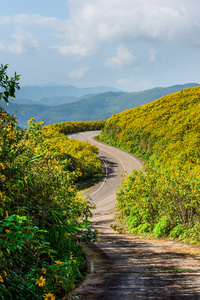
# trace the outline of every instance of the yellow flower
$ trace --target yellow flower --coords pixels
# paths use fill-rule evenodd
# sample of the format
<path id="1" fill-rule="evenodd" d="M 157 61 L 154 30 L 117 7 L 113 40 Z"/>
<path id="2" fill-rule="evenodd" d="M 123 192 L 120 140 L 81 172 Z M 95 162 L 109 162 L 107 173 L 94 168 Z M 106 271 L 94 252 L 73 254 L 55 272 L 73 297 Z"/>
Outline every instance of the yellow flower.
<path id="1" fill-rule="evenodd" d="M 36 281 L 36 285 L 40 286 L 38 287 L 43 287 L 45 284 L 46 279 L 45 278 L 44 279 L 42 275 L 39 280 L 37 278 Z"/>
<path id="2" fill-rule="evenodd" d="M 8 211 L 6 211 L 6 217 L 8 217 Z"/>
<path id="3" fill-rule="evenodd" d="M 6 233 L 10 233 L 10 230 L 6 229 L 5 231 Z"/>
<path id="4" fill-rule="evenodd" d="M 9 127 L 6 129 L 10 132 L 12 132 L 12 129 Z"/>
<path id="5" fill-rule="evenodd" d="M 13 132 L 9 132 L 7 135 L 8 138 L 13 139 L 14 139 L 14 137 Z"/>
<path id="6" fill-rule="evenodd" d="M 7 275 L 6 271 L 3 271 L 5 276 L 6 278 L 7 276 Z"/>
<path id="7" fill-rule="evenodd" d="M 42 268 L 41 271 L 42 274 L 46 274 L 46 269 L 44 268 Z"/>
<path id="8" fill-rule="evenodd" d="M 0 197 L 1 201 L 3 201 L 4 202 L 6 198 L 5 199 L 5 195 L 4 197 L 1 191 L 0 192 Z"/>
<path id="9" fill-rule="evenodd" d="M 34 118 L 33 118 L 31 118 L 28 122 L 27 121 L 28 125 L 30 125 L 33 119 L 34 121 Z"/>
<path id="10" fill-rule="evenodd" d="M 64 264 L 64 262 L 56 261 L 54 261 L 57 265 Z"/>
<path id="11" fill-rule="evenodd" d="M 53 294 L 49 293 L 47 295 L 46 293 L 44 297 L 46 298 L 43 300 L 55 300 L 55 298 Z"/>
<path id="12" fill-rule="evenodd" d="M 0 282 L 2 282 L 3 284 L 4 281 L 1 275 L 0 276 Z"/>
<path id="13" fill-rule="evenodd" d="M 3 163 L 0 163 L 1 168 L 4 169 L 5 169 L 5 167 Z"/>

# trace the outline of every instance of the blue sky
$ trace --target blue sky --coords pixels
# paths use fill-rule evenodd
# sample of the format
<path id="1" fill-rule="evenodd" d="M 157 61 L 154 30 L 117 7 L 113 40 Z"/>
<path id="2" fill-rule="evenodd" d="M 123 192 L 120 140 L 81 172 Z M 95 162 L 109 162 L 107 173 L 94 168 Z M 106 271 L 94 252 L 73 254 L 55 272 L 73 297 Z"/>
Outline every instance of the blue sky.
<path id="1" fill-rule="evenodd" d="M 16 72 L 21 75 L 20 85 L 41 85 L 51 83 L 70 85 L 78 87 L 86 87 L 103 85 L 116 87 L 125 91 L 137 91 L 162 86 L 167 86 L 192 82 L 200 83 L 200 0 L 77 0 L 0 0 L 0 64 L 9 64 L 9 76 Z"/>

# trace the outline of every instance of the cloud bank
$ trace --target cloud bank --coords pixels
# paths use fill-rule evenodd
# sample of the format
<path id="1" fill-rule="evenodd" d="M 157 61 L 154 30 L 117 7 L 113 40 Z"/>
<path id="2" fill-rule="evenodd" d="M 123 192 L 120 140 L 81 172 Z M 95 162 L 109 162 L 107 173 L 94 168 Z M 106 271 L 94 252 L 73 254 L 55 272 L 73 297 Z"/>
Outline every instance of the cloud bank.
<path id="1" fill-rule="evenodd" d="M 63 55 L 73 55 L 83 57 L 97 53 L 100 48 L 113 43 L 120 45 L 128 43 L 136 44 L 141 42 L 177 46 L 200 47 L 200 25 L 199 10 L 195 8 L 199 7 L 199 0 L 142 0 L 126 0 L 122 2 L 121 0 L 69 0 L 70 15 L 70 19 L 62 20 L 55 17 L 48 17 L 37 14 L 30 15 L 26 14 L 22 14 L 11 16 L 1 16 L 0 21 L 0 26 L 4 26 L 10 24 L 17 26 L 33 35 L 31 29 L 33 26 L 42 27 L 49 27 L 49 36 L 46 40 L 47 44 L 46 47 Z M 17 39 L 17 33 L 15 27 L 10 39 Z M 33 48 L 35 49 L 39 46 L 36 45 L 37 35 L 33 40 Z M 114 60 L 108 60 L 106 64 L 114 64 Z M 30 46 L 30 39 L 27 35 L 25 39 Z M 14 50 L 13 43 L 10 42 L 9 48 Z M 6 46 L 1 44 L 1 51 Z M 19 49 L 15 48 L 17 53 L 21 53 Z M 53 42 L 49 42 L 50 36 Z M 16 38 L 12 35 L 16 34 Z M 26 29 L 29 27 L 30 31 Z M 29 50 L 24 47 L 23 49 Z"/>
<path id="2" fill-rule="evenodd" d="M 131 51 L 122 45 L 121 45 L 116 48 L 116 54 L 112 57 L 108 57 L 106 60 L 105 65 L 109 68 L 113 69 L 117 68 L 121 68 L 127 65 L 130 65 L 131 63 L 134 59 L 135 58 Z"/>
<path id="3" fill-rule="evenodd" d="M 67 23 L 63 27 L 62 41 L 66 47 L 72 47 L 65 52 L 59 51 L 63 54 L 72 54 L 89 55 L 106 44 L 117 42 L 121 44 L 126 43 L 136 43 L 141 42 L 163 44 L 171 44 L 172 46 L 185 45 L 192 47 L 200 46 L 200 40 L 198 36 L 200 31 L 200 21 L 196 7 L 199 5 L 197 0 L 167 0 L 145 0 L 141 1 L 135 0 L 126 0 L 122 2 L 119 0 L 84 0 L 70 0 L 71 16 Z M 62 49 L 63 46 L 57 45 L 57 50 Z"/>

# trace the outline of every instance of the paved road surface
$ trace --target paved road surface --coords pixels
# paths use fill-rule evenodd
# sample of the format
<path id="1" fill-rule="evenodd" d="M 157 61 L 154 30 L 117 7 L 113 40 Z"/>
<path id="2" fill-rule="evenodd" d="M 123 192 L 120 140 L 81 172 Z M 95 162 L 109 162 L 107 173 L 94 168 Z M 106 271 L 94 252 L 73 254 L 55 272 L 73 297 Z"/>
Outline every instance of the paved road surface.
<path id="1" fill-rule="evenodd" d="M 97 203 L 97 208 L 94 215 L 114 212 L 115 202 L 115 192 L 121 182 L 122 178 L 126 172 L 130 173 L 132 169 L 140 169 L 142 162 L 139 158 L 134 157 L 134 156 L 110 146 L 106 145 L 94 140 L 94 137 L 99 134 L 100 131 L 95 131 L 93 132 L 84 132 L 76 133 L 69 136 L 82 141 L 88 141 L 93 144 L 97 145 L 99 149 L 99 158 L 101 159 L 104 170 L 104 175 L 101 181 L 97 184 L 83 196 L 87 196 L 88 193 L 93 201 Z"/>
<path id="2" fill-rule="evenodd" d="M 134 168 L 140 168 L 142 161 L 128 154 L 109 146 L 94 141 L 93 138 L 98 132 L 77 133 L 71 137 L 81 140 L 87 140 L 99 147 L 99 154 L 105 169 L 105 177 L 93 188 L 88 192 L 93 200 L 98 203 L 92 220 L 94 225 L 100 232 L 100 243 L 96 243 L 87 247 L 89 273 L 81 286 L 74 291 L 73 296 L 80 297 L 77 299 L 102 299 L 125 300 L 134 299 L 138 300 L 157 299 L 187 299 L 189 300 L 200 299 L 200 246 L 191 246 L 173 241 L 150 239 L 138 236 L 127 234 L 117 234 L 110 226 L 117 212 L 114 210 L 115 196 L 115 191 L 120 183 L 124 170 L 129 173 Z"/>

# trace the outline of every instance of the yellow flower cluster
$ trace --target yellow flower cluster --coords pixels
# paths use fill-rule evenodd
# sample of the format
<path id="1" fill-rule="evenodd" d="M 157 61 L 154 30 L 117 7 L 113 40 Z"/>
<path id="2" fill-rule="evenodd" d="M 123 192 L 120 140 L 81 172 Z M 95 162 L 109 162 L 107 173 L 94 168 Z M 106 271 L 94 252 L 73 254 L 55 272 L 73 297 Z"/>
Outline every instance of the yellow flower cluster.
<path id="1" fill-rule="evenodd" d="M 5 197 L 1 191 L 0 192 L 0 199 L 3 203 L 4 202 L 6 198 Z"/>
<path id="2" fill-rule="evenodd" d="M 0 163 L 0 166 L 3 171 L 5 169 L 5 165 L 2 163 Z"/>
<path id="3" fill-rule="evenodd" d="M 53 261 L 58 265 L 64 264 L 64 262 L 60 262 L 59 260 L 57 261 Z"/>
<path id="4" fill-rule="evenodd" d="M 10 125 L 9 127 L 8 125 L 7 130 L 8 132 L 7 137 L 11 139 L 14 139 L 14 136 L 13 131 Z"/>
<path id="5" fill-rule="evenodd" d="M 120 146 L 126 149 L 130 152 L 147 158 L 154 153 L 165 163 L 174 156 L 181 162 L 190 160 L 192 163 L 198 156 L 198 152 L 200 137 L 199 127 L 200 119 L 199 111 L 200 105 L 200 101 L 199 97 L 200 93 L 200 87 L 196 87 L 183 90 L 174 94 L 166 96 L 147 104 L 123 112 L 112 116 L 106 123 L 101 135 L 101 139 L 109 142 L 116 146 Z"/>
<path id="6" fill-rule="evenodd" d="M 200 132 L 199 128 L 200 120 L 200 87 L 194 87 L 163 97 L 148 104 L 122 112 L 113 116 L 107 121 L 100 137 L 101 140 L 126 150 L 141 157 L 148 162 L 149 158 L 151 163 L 145 166 L 145 173 L 140 172 L 136 172 L 126 178 L 121 187 L 117 193 L 117 208 L 119 211 L 119 217 L 125 218 L 131 230 L 136 230 L 133 232 L 152 231 L 155 235 L 164 234 L 181 235 L 180 225 L 191 229 L 187 236 L 195 236 L 194 232 L 198 232 L 197 227 L 200 226 L 200 215 L 199 210 L 200 202 L 199 198 L 200 192 L 200 182 L 199 178 L 200 174 Z M 196 241 L 200 242 L 198 235 L 196 233 Z"/>
<path id="7" fill-rule="evenodd" d="M 41 269 L 41 274 L 46 274 L 46 269 L 44 268 Z"/>
<path id="8" fill-rule="evenodd" d="M 35 118 L 31 118 L 27 123 L 29 124 L 27 125 L 30 125 L 34 119 Z"/>
<path id="9" fill-rule="evenodd" d="M 3 277 L 0 275 L 0 282 L 3 283 L 4 281 Z M 2 271 L 4 272 L 4 277 L 7 277 L 7 272 L 6 271 Z"/>

